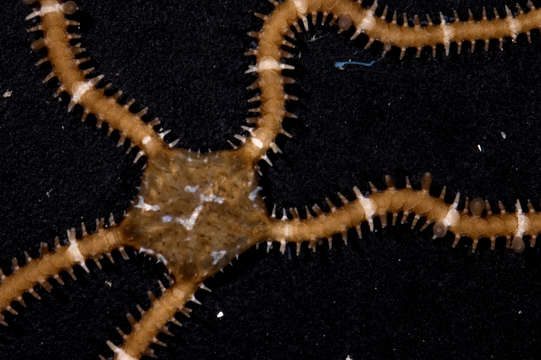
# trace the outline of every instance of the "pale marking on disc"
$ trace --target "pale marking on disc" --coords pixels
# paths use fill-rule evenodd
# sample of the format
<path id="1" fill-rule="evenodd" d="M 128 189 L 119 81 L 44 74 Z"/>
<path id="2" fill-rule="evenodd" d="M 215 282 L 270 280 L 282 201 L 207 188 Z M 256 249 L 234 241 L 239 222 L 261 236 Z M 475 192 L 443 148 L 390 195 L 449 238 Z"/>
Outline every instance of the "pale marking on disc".
<path id="1" fill-rule="evenodd" d="M 199 198 L 199 205 L 194 209 L 189 217 L 175 217 L 175 221 L 185 227 L 189 231 L 193 230 L 194 226 L 204 207 L 202 204 L 204 203 L 211 202 L 221 204 L 226 200 L 222 197 L 216 196 L 213 192 L 208 195 L 204 193 L 200 193 Z M 195 193 L 199 190 L 199 185 L 193 186 L 187 185 L 184 189 L 186 192 Z M 163 223 L 164 222 L 168 222 L 173 219 L 171 217 L 167 217 L 167 221 L 165 215 L 162 219 Z"/>
<path id="2" fill-rule="evenodd" d="M 522 209 L 519 201 L 517 199 L 516 206 L 517 226 L 516 233 L 515 231 L 515 236 L 522 237 L 529 227 L 529 222 L 528 218 L 522 211 Z"/>
<path id="3" fill-rule="evenodd" d="M 194 228 L 196 221 L 203 209 L 203 205 L 198 205 L 194 210 L 191 215 L 187 218 L 183 217 L 177 217 L 176 220 L 179 224 L 183 225 L 188 231 L 190 231 Z"/>
<path id="4" fill-rule="evenodd" d="M 187 192 L 194 193 L 198 190 L 199 186 L 199 185 L 194 186 L 186 185 L 184 189 Z"/>
<path id="5" fill-rule="evenodd" d="M 84 94 L 89 91 L 92 87 L 92 83 L 88 81 L 84 81 L 86 82 L 77 82 L 73 87 L 72 93 L 72 97 L 71 101 L 74 103 L 78 103 Z"/>
<path id="6" fill-rule="evenodd" d="M 144 211 L 155 211 L 155 212 L 160 210 L 160 206 L 158 205 L 153 205 L 145 203 L 144 200 L 143 196 L 138 196 L 139 200 L 135 207 L 143 210 Z"/>
<path id="7" fill-rule="evenodd" d="M 224 258 L 227 253 L 227 251 L 225 250 L 222 250 L 218 251 L 213 251 L 212 250 L 211 255 L 213 259 L 212 264 L 215 265 L 223 258 Z"/>
<path id="8" fill-rule="evenodd" d="M 248 196 L 251 201 L 254 201 L 256 199 L 258 192 L 262 190 L 263 189 L 259 186 L 257 187 L 251 192 L 250 192 L 249 196 Z"/>

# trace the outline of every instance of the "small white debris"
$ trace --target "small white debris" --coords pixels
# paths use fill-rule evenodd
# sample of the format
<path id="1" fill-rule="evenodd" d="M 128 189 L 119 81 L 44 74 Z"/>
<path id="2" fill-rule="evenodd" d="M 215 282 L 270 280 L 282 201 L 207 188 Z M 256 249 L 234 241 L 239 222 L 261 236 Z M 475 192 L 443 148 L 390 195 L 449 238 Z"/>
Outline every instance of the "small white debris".
<path id="1" fill-rule="evenodd" d="M 477 148 L 479 151 L 480 152 L 484 151 L 483 150 L 481 145 L 479 144 L 477 144 Z"/>
<path id="2" fill-rule="evenodd" d="M 104 282 L 107 287 L 112 288 L 112 282 L 107 280 Z"/>
<path id="3" fill-rule="evenodd" d="M 503 139 L 506 139 L 507 136 L 505 132 L 501 131 L 500 134 Z"/>
<path id="4" fill-rule="evenodd" d="M 518 314 L 521 315 L 523 313 L 522 310 L 518 310 Z"/>
<path id="5" fill-rule="evenodd" d="M 149 143 L 151 141 L 151 137 L 149 136 L 145 136 L 142 141 L 142 144 L 145 145 Z"/>
<path id="6" fill-rule="evenodd" d="M 8 90 L 4 92 L 2 96 L 4 97 L 2 98 L 10 98 L 12 95 L 12 91 Z"/>
<path id="7" fill-rule="evenodd" d="M 218 319 L 222 318 L 224 315 L 225 314 L 221 311 L 219 311 L 216 316 Z"/>
<path id="8" fill-rule="evenodd" d="M 347 355 L 345 360 L 353 360 L 353 356 L 352 358 L 349 354 Z"/>

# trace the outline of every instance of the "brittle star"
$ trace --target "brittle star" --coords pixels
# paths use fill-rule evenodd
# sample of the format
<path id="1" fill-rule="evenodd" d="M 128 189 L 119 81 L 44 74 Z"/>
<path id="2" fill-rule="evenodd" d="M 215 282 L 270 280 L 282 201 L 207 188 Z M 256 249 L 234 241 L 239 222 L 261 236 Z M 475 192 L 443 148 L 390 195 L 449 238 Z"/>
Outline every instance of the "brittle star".
<path id="1" fill-rule="evenodd" d="M 148 161 L 139 195 L 124 219 L 117 226 L 112 220 L 107 228 L 101 223 L 96 233 L 77 239 L 74 230 L 69 231 L 69 245 L 56 247 L 53 253 L 44 248 L 39 259 L 28 259 L 24 267 L 14 263 L 13 273 L 3 280 L 0 290 L 0 307 L 12 312 L 11 301 L 21 300 L 24 292 L 35 294 L 33 287 L 37 283 L 45 286 L 49 278 L 79 265 L 86 269 L 86 261 L 127 246 L 164 258 L 175 283 L 143 313 L 141 322 L 134 322 L 132 332 L 124 336 L 124 344 L 108 343 L 118 359 L 137 358 L 150 350 L 149 345 L 177 311 L 181 310 L 205 280 L 245 250 L 262 241 L 278 242 L 282 251 L 289 242 L 299 245 L 306 240 L 313 249 L 320 240 L 356 227 L 366 220 L 373 229 L 373 219 L 379 217 L 383 225 L 390 213 L 395 222 L 399 214 L 415 213 L 415 220 L 425 216 L 433 226 L 434 236 L 442 237 L 449 231 L 455 233 L 458 241 L 462 236 L 474 239 L 473 250 L 479 238 L 489 238 L 494 245 L 496 237 L 508 237 L 508 245 L 519 251 L 524 249 L 523 235 L 537 235 L 539 223 L 536 214 L 524 212 L 519 201 L 513 214 L 491 214 L 484 201 L 475 198 L 463 212 L 458 211 L 459 196 L 451 205 L 429 194 L 431 178 L 428 174 L 423 178 L 421 190 L 416 190 L 407 182 L 405 189 L 397 189 L 389 177 L 384 192 L 374 188 L 372 194 L 364 194 L 355 188 L 356 199 L 351 200 L 341 197 L 342 205 L 328 204 L 332 212 L 325 214 L 317 209 L 306 211 L 306 220 L 295 214 L 284 214 L 269 217 L 258 193 L 255 168 L 259 159 L 268 160 L 266 154 L 269 149 L 280 151 L 274 141 L 278 133 L 285 133 L 281 126 L 284 116 L 295 116 L 284 111 L 284 102 L 292 98 L 283 91 L 284 78 L 279 71 L 290 68 L 279 59 L 288 55 L 279 48 L 284 35 L 291 37 L 290 26 L 307 26 L 308 16 L 319 12 L 337 22 L 340 31 L 356 26 L 355 37 L 362 32 L 385 44 L 386 49 L 397 45 L 403 54 L 406 49 L 443 44 L 447 53 L 451 43 L 492 38 L 514 37 L 536 26 L 536 10 L 500 21 L 494 20 L 492 31 L 485 33 L 485 20 L 468 23 L 472 26 L 460 38 L 459 23 L 443 23 L 428 26 L 394 27 L 374 16 L 374 8 L 366 9 L 351 1 L 289 1 L 273 4 L 277 7 L 271 16 L 262 15 L 265 25 L 260 33 L 253 34 L 259 39 L 260 47 L 252 52 L 258 62 L 248 71 L 257 73 L 261 94 L 252 100 L 262 104 L 254 111 L 260 115 L 252 120 L 256 126 L 247 128 L 249 137 L 237 137 L 242 144 L 238 149 L 201 155 L 184 150 L 174 149 L 162 139 L 166 134 L 153 132 L 157 122 L 144 123 L 141 119 L 144 113 L 132 114 L 127 106 L 120 106 L 114 97 L 107 97 L 96 87 L 102 77 L 87 78 L 91 71 L 81 72 L 76 66 L 75 55 L 85 50 L 71 45 L 67 25 L 77 25 L 63 16 L 77 10 L 73 2 L 43 1 L 33 14 L 42 19 L 35 29 L 44 32 L 44 39 L 33 44 L 34 48 L 46 47 L 54 71 L 48 80 L 55 76 L 60 80 L 60 91 L 71 95 L 70 110 L 77 105 L 118 131 L 140 149 L 139 158 L 144 155 Z"/>

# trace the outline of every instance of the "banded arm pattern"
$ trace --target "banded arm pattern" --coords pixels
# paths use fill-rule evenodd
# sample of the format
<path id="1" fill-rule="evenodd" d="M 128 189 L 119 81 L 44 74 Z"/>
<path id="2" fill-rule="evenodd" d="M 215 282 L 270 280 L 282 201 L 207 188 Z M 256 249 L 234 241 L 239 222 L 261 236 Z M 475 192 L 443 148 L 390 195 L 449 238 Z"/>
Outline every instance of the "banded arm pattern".
<path id="1" fill-rule="evenodd" d="M 459 211 L 460 193 L 456 194 L 454 201 L 450 204 L 444 201 L 445 188 L 439 197 L 431 196 L 430 191 L 432 179 L 428 173 L 423 176 L 421 189 L 416 191 L 406 179 L 406 187 L 398 190 L 389 176 L 387 179 L 387 189 L 380 191 L 373 187 L 371 194 L 365 195 L 355 186 L 354 191 L 356 198 L 353 202 L 340 195 L 344 206 L 338 208 L 329 201 L 330 213 L 319 212 L 314 218 L 307 208 L 307 219 L 302 219 L 298 216 L 290 220 L 285 213 L 281 219 L 276 219 L 271 225 L 270 240 L 280 242 L 282 252 L 288 242 L 296 243 L 298 253 L 302 242 L 309 241 L 314 250 L 319 239 L 327 238 L 331 246 L 333 234 L 342 234 L 343 239 L 347 240 L 347 229 L 356 228 L 359 236 L 361 236 L 360 223 L 368 222 L 370 230 L 374 231 L 374 218 L 379 217 L 382 226 L 386 226 L 388 214 L 392 214 L 392 224 L 395 224 L 399 214 L 402 213 L 402 222 L 405 222 L 410 214 L 414 214 L 412 229 L 420 218 L 425 218 L 424 229 L 433 223 L 432 230 L 435 238 L 444 236 L 449 232 L 453 232 L 455 239 L 452 246 L 456 246 L 461 238 L 466 237 L 472 239 L 472 252 L 475 252 L 479 240 L 483 238 L 491 239 L 491 250 L 495 248 L 497 238 L 506 238 L 506 245 L 521 253 L 525 248 L 524 237 L 531 237 L 530 246 L 535 246 L 536 237 L 541 231 L 541 214 L 535 212 L 532 204 L 528 201 L 528 211 L 524 213 L 521 203 L 517 200 L 514 213 L 508 213 L 500 202 L 500 213 L 493 213 L 490 204 L 479 198 L 464 201 L 464 210 Z"/>
<path id="2" fill-rule="evenodd" d="M 57 0 L 25 0 L 26 3 L 36 3 L 38 7 L 26 18 L 28 21 L 38 17 L 41 22 L 28 30 L 32 32 L 41 31 L 44 36 L 32 43 L 32 49 L 36 51 L 46 49 L 47 55 L 36 64 L 40 65 L 46 62 L 50 63 L 53 71 L 44 79 L 44 83 L 56 77 L 60 84 L 56 94 L 67 93 L 71 98 L 67 109 L 71 111 L 78 103 L 83 109 L 83 122 L 90 113 L 96 115 L 98 127 L 104 122 L 110 126 L 110 133 L 114 130 L 118 130 L 120 134 L 120 145 L 128 138 L 132 145 L 139 147 L 142 152 L 138 154 L 137 160 L 143 155 L 152 156 L 169 147 L 163 139 L 166 133 L 157 134 L 152 128 L 160 123 L 157 118 L 146 124 L 141 117 L 147 114 L 147 107 L 135 114 L 129 111 L 134 99 L 121 106 L 117 101 L 123 93 L 120 91 L 111 96 L 107 96 L 104 92 L 112 86 L 109 84 L 102 88 L 97 87 L 104 77 L 103 75 L 93 75 L 94 68 L 81 70 L 79 66 L 90 60 L 91 58 L 78 56 L 86 53 L 86 49 L 82 48 L 80 42 L 72 46 L 72 41 L 76 41 L 81 36 L 69 32 L 67 27 L 80 25 L 77 21 L 67 19 L 65 15 L 71 15 L 77 11 L 77 5 L 71 1 L 62 3 Z"/>
<path id="3" fill-rule="evenodd" d="M 449 55 L 451 44 L 456 43 L 460 53 L 463 42 L 471 42 L 473 46 L 483 43 L 487 48 L 489 40 L 498 38 L 501 47 L 504 38 L 516 39 L 519 34 L 523 33 L 530 37 L 530 32 L 540 27 L 541 21 L 541 9 L 537 9 L 530 0 L 525 10 L 517 4 L 517 13 L 513 14 L 506 6 L 506 16 L 489 19 L 485 10 L 481 19 L 476 20 L 471 13 L 467 21 L 462 21 L 456 16 L 453 21 L 447 21 L 443 14 L 435 23 L 427 16 L 428 21 L 427 25 L 421 25 L 418 15 L 411 26 L 405 16 L 401 26 L 397 22 L 397 16 L 395 12 L 390 23 L 387 19 L 387 6 L 377 15 L 378 5 L 377 0 L 367 9 L 361 2 L 349 0 L 286 0 L 282 2 L 269 0 L 276 7 L 269 15 L 255 14 L 264 21 L 261 31 L 248 33 L 259 41 L 257 48 L 248 51 L 247 55 L 255 57 L 255 64 L 249 68 L 247 72 L 257 74 L 257 79 L 251 88 L 259 90 L 259 94 L 249 100 L 260 104 L 251 110 L 259 116 L 250 118 L 249 122 L 255 124 L 255 128 L 247 128 L 251 135 L 247 138 L 237 137 L 243 144 L 238 151 L 249 161 L 256 162 L 262 159 L 270 162 L 266 154 L 268 150 L 279 151 L 274 139 L 280 134 L 289 135 L 281 126 L 285 117 L 296 117 L 286 110 L 286 102 L 298 98 L 287 94 L 284 87 L 295 81 L 282 73 L 285 70 L 294 70 L 294 67 L 283 60 L 292 56 L 291 52 L 285 49 L 295 49 L 295 27 L 298 34 L 309 27 L 308 16 L 314 24 L 320 12 L 324 24 L 330 16 L 330 24 L 337 23 L 339 32 L 355 29 L 351 38 L 354 39 L 363 34 L 367 37 L 366 48 L 375 41 L 383 43 L 383 56 L 393 47 L 400 49 L 400 58 L 404 56 L 407 49 L 414 48 L 418 57 L 424 47 L 431 48 L 434 56 L 438 45 L 444 47 L 445 54 Z"/>

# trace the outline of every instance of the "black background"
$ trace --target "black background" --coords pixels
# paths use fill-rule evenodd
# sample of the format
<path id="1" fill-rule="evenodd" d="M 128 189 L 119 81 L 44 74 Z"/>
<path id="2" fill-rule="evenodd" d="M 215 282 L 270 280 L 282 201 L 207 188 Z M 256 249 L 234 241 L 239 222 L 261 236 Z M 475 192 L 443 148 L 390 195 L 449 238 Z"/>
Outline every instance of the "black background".
<path id="1" fill-rule="evenodd" d="M 432 242 L 429 230 L 422 233 L 405 225 L 380 231 L 360 241 L 350 236 L 351 246 L 322 247 L 315 255 L 304 249 L 301 257 L 251 250 L 209 283 L 213 293 L 197 293 L 204 306 L 195 306 L 190 320 L 177 316 L 186 326 L 172 329 L 176 335 L 158 353 L 162 359 L 347 359 L 425 359 L 429 358 L 472 359 L 535 359 L 541 347 L 541 333 L 539 329 L 541 290 L 539 248 L 518 256 L 504 249 L 501 240 L 493 253 L 484 240 L 476 254 L 470 253 L 469 240 L 463 240 L 457 249 L 450 248 L 451 237 Z M 274 168 L 264 167 L 263 187 L 269 202 L 282 207 L 311 205 L 339 191 L 351 197 L 354 184 L 366 191 L 368 180 L 381 185 L 384 174 L 392 174 L 400 184 L 408 174 L 417 187 L 425 170 L 435 174 L 434 193 L 447 184 L 449 201 L 456 193 L 503 201 L 511 212 L 516 198 L 539 200 L 539 129 L 541 109 L 540 35 L 535 31 L 531 46 L 522 35 L 514 46 L 507 39 L 501 52 L 494 42 L 489 51 L 442 56 L 441 48 L 435 60 L 426 56 L 398 61 L 396 52 L 380 61 L 376 51 L 361 50 L 362 40 L 353 43 L 331 31 L 316 31 L 304 39 L 298 64 L 296 92 L 302 99 L 294 109 L 300 119 L 286 123 L 295 138 L 280 142 L 285 154 L 272 157 Z M 152 110 L 180 140 L 179 146 L 194 149 L 224 149 L 245 120 L 250 94 L 244 88 L 254 79 L 244 73 L 253 59 L 242 56 L 254 43 L 245 33 L 259 28 L 261 21 L 250 14 L 254 11 L 268 13 L 272 6 L 264 0 L 176 1 L 124 1 L 80 0 L 83 38 L 100 73 Z M 134 196 L 141 171 L 102 131 L 81 122 L 52 97 L 52 89 L 40 84 L 47 71 L 32 66 L 38 57 L 30 52 L 24 19 L 29 10 L 19 1 L 8 0 L 0 9 L 0 266 L 8 273 L 12 256 L 22 257 L 25 249 L 35 256 L 41 240 L 52 244 L 55 235 L 65 236 L 65 229 L 113 213 L 119 218 Z M 103 272 L 91 264 L 91 275 L 77 268 L 78 281 L 55 287 L 51 295 L 41 290 L 42 302 L 27 298 L 28 306 L 18 317 L 8 316 L 10 328 L 0 328 L 0 359 L 96 359 L 99 354 L 110 355 L 105 340 L 120 341 L 114 326 L 128 329 L 124 314 L 135 309 L 137 303 L 147 306 L 145 290 L 156 288 L 164 268 L 140 254 L 125 262 L 115 253 L 116 264 L 105 261 Z M 462 15 L 469 6 L 480 15 L 479 0 L 413 1 L 386 0 L 391 8 L 403 12 L 453 15 L 448 9 L 457 8 Z M 346 60 L 377 61 L 373 66 L 350 66 L 340 72 L 333 62 Z M 513 1 L 486 0 L 482 2 L 501 11 Z"/>

